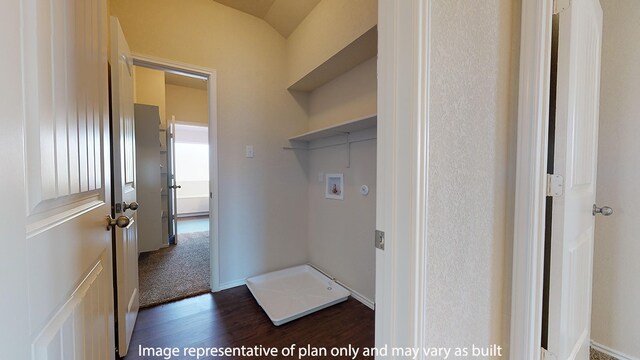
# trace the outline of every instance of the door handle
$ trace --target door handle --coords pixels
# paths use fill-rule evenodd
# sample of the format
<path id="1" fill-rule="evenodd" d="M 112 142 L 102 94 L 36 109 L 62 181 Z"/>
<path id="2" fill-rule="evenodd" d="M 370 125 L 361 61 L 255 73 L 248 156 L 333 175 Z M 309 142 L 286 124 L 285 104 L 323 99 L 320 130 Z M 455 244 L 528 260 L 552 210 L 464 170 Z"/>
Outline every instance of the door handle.
<path id="1" fill-rule="evenodd" d="M 132 202 L 128 204 L 125 202 L 123 202 L 123 209 L 125 210 L 130 209 L 134 211 L 138 209 L 139 208 L 139 204 L 135 201 L 132 201 Z"/>
<path id="2" fill-rule="evenodd" d="M 592 215 L 595 216 L 596 214 L 600 214 L 604 216 L 609 216 L 613 214 L 613 210 L 610 206 L 597 207 L 594 203 L 592 211 Z"/>
<path id="3" fill-rule="evenodd" d="M 106 230 L 110 231 L 113 226 L 116 226 L 120 228 L 124 228 L 128 227 L 131 221 L 131 219 L 126 216 L 120 216 L 114 219 L 109 215 L 106 216 L 107 223 Z"/>

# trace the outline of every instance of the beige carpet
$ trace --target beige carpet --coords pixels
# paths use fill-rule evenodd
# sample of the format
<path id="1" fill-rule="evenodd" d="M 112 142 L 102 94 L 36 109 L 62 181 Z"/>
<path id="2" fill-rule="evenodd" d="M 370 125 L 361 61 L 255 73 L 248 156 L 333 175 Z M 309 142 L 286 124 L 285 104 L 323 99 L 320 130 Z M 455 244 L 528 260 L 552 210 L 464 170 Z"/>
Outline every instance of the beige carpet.
<path id="1" fill-rule="evenodd" d="M 192 233 L 179 234 L 178 245 L 167 247 L 154 252 L 142 253 L 139 258 L 140 307 L 149 307 L 204 293 L 210 291 L 209 281 L 210 277 L 209 246 L 208 232 L 196 232 Z"/>
<path id="2" fill-rule="evenodd" d="M 590 348 L 590 360 L 617 360 L 616 358 L 603 353 L 593 348 Z"/>

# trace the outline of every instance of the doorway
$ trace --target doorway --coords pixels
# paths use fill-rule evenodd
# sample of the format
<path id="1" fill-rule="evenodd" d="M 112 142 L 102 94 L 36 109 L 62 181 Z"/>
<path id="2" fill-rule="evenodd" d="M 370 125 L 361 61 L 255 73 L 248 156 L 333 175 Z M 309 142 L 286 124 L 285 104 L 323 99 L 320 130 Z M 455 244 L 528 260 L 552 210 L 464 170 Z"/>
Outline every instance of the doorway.
<path id="1" fill-rule="evenodd" d="M 168 190 L 162 192 L 161 197 L 163 238 L 169 243 L 160 249 L 140 254 L 139 263 L 141 303 L 144 308 L 205 293 L 211 291 L 210 280 L 211 268 L 209 234 L 209 153 L 208 124 L 194 123 L 187 125 L 176 122 L 176 115 L 171 115 L 166 132 L 167 152 L 159 157 L 168 161 L 167 171 L 163 175 L 164 185 Z M 186 104 L 189 109 L 205 108 L 201 112 L 206 120 L 206 97 L 200 104 L 180 98 L 176 102 Z M 167 83 L 167 105 L 176 100 Z M 169 112 L 176 110 L 180 113 L 178 109 L 168 105 Z M 166 135 L 161 130 L 160 135 Z"/>
<path id="2" fill-rule="evenodd" d="M 208 125 L 189 122 L 176 121 L 174 129 L 175 141 L 174 151 L 175 157 L 175 170 L 176 182 L 180 187 L 176 192 L 176 214 L 177 223 L 176 234 L 181 240 L 196 233 L 209 233 L 209 165 L 208 160 L 209 152 Z"/>
<path id="3" fill-rule="evenodd" d="M 154 217 L 153 226 L 157 232 L 151 235 L 153 246 L 141 247 L 139 261 L 141 307 L 149 307 L 208 292 L 218 288 L 217 259 L 217 218 L 208 215 L 217 208 L 216 196 L 216 170 L 215 74 L 212 70 L 200 69 L 155 59 L 134 56 L 135 100 L 137 106 L 154 106 L 158 114 L 156 120 L 139 119 L 153 123 L 154 128 L 144 131 L 157 133 L 156 142 L 160 150 L 150 162 L 157 163 L 159 183 L 152 191 L 159 203 L 151 206 Z M 140 234 L 142 244 L 144 234 Z"/>

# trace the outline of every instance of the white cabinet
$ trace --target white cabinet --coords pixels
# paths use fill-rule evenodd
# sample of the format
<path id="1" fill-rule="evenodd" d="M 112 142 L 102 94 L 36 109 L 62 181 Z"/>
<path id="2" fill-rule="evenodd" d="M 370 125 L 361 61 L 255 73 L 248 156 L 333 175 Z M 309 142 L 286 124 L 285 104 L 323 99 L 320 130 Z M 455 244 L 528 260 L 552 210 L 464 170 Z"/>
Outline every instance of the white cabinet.
<path id="1" fill-rule="evenodd" d="M 135 124 L 136 162 L 137 198 L 140 206 L 137 211 L 139 252 L 155 251 L 163 246 L 163 236 L 161 193 L 163 185 L 161 180 L 164 178 L 160 151 L 161 145 L 159 141 L 159 107 L 150 105 L 135 104 Z"/>

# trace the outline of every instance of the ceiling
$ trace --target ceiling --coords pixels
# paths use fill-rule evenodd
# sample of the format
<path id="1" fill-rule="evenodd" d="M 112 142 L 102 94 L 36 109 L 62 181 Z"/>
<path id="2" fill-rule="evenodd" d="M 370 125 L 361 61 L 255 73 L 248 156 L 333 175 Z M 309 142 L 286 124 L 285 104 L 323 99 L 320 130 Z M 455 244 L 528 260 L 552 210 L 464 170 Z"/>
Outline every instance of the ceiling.
<path id="1" fill-rule="evenodd" d="M 321 0 L 213 0 L 219 3 L 265 20 L 270 25 L 284 37 L 288 38 L 289 36 Z"/>

